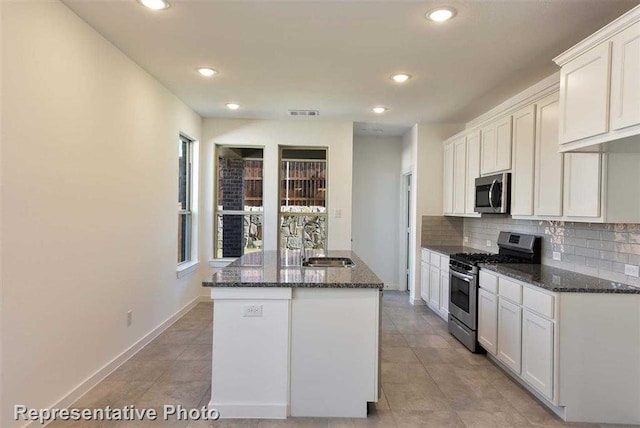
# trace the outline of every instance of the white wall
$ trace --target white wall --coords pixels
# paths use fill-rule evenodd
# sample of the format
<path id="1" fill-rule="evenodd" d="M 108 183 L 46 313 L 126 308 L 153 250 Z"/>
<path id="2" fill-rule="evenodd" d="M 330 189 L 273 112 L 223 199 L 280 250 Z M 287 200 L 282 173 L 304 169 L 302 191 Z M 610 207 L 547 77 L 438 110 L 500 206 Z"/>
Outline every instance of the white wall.
<path id="1" fill-rule="evenodd" d="M 399 289 L 399 218 L 401 214 L 401 173 L 402 141 L 401 137 L 372 137 L 354 136 L 353 155 L 353 218 L 352 223 L 353 249 L 385 284 L 385 288 Z"/>
<path id="2" fill-rule="evenodd" d="M 341 121 L 301 120 L 257 120 L 208 118 L 203 120 L 203 142 L 206 158 L 211 160 L 203 167 L 207 168 L 205 194 L 208 199 L 206 203 L 209 216 L 214 206 L 212 185 L 214 181 L 213 162 L 215 145 L 246 146 L 257 146 L 264 147 L 264 186 L 263 193 L 264 215 L 264 227 L 263 234 L 265 250 L 276 250 L 279 216 L 278 145 L 297 146 L 328 147 L 328 245 L 329 249 L 351 249 L 351 238 L 353 126 L 352 122 Z M 213 257 L 213 223 L 209 222 L 205 234 L 208 256 Z M 335 210 L 341 210 L 341 218 L 335 218 Z"/>
<path id="3" fill-rule="evenodd" d="M 18 425 L 10 420 L 15 402 L 43 409 L 52 405 L 200 294 L 202 271 L 176 281 L 177 223 L 177 141 L 180 130 L 198 139 L 201 128 L 201 118 L 59 2 L 4 2 L 2 17 L 2 115 L 2 227 L 3 251 L 2 366 L 3 415 L 2 428 Z M 126 312 L 133 309 L 134 325 L 126 328 Z"/>
<path id="4" fill-rule="evenodd" d="M 422 238 L 421 233 L 421 218 L 425 215 L 442 215 L 443 181 L 443 148 L 442 144 L 445 139 L 465 128 L 463 124 L 443 124 L 419 123 L 413 127 L 410 134 L 405 137 L 406 144 L 411 146 L 411 156 L 405 155 L 404 159 L 411 159 L 413 176 L 412 209 L 413 214 L 412 223 L 413 234 L 412 243 L 410 274 L 410 300 L 416 304 L 422 304 L 420 293 L 421 273 L 419 264 Z"/>
<path id="5" fill-rule="evenodd" d="M 3 294 L 2 263 L 3 259 L 2 254 L 2 213 L 3 209 L 2 200 L 2 196 L 3 192 L 2 187 L 2 181 L 0 178 L 0 424 L 3 420 L 3 386 L 3 347 L 2 343 L 3 331 L 3 318 L 1 314 L 4 312 L 3 305 Z M 3 6 L 3 2 L 0 2 L 0 100 L 3 99 L 3 77 L 2 61 L 3 57 L 2 53 L 3 39 L 2 24 Z M 2 135 L 2 122 L 3 118 L 2 111 L 2 102 L 0 101 L 0 177 L 2 177 Z"/>

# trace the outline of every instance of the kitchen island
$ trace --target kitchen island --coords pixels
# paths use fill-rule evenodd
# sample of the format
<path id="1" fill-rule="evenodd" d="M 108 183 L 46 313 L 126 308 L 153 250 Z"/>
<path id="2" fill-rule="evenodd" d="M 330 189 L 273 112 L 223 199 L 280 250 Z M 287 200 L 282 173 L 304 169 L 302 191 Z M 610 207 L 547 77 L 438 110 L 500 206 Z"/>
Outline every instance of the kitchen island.
<path id="1" fill-rule="evenodd" d="M 367 402 L 377 402 L 379 387 L 380 311 L 382 283 L 356 254 L 350 251 L 331 251 L 313 256 L 350 258 L 355 264 L 351 267 L 302 267 L 300 251 L 272 252 L 246 254 L 204 281 L 202 286 L 211 287 L 211 297 L 214 303 L 212 377 L 212 393 L 209 408 L 219 410 L 221 418 L 351 417 L 367 417 Z"/>

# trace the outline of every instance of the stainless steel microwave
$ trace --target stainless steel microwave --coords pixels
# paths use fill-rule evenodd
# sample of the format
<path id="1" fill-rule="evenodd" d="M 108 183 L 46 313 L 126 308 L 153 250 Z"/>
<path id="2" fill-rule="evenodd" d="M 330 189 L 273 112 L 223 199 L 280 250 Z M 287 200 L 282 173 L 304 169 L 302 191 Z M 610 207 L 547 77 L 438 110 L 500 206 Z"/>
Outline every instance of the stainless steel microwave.
<path id="1" fill-rule="evenodd" d="M 510 183 L 511 173 L 502 173 L 494 175 L 481 177 L 475 179 L 475 212 L 480 213 L 485 213 L 508 214 L 510 211 Z"/>

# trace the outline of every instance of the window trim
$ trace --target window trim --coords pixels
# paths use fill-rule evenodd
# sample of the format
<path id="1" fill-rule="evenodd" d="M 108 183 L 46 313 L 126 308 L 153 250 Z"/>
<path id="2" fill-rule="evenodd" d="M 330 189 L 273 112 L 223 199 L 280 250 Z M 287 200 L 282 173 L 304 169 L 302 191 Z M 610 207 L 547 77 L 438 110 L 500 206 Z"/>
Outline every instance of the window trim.
<path id="1" fill-rule="evenodd" d="M 178 144 L 188 143 L 188 171 L 187 176 L 188 180 L 187 185 L 187 209 L 183 210 L 178 209 L 178 228 L 179 226 L 179 216 L 184 215 L 190 219 L 188 229 L 188 256 L 186 260 L 177 263 L 176 269 L 177 279 L 197 270 L 199 264 L 198 245 L 198 194 L 199 172 L 199 141 L 183 132 L 179 132 Z M 178 248 L 178 256 L 180 250 Z"/>

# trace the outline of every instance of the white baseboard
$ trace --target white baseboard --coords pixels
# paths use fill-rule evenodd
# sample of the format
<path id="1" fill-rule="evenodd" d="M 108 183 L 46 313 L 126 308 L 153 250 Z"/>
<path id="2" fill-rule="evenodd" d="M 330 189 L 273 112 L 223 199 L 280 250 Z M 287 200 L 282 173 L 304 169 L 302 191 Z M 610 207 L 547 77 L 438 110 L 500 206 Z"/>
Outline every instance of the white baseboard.
<path id="1" fill-rule="evenodd" d="M 216 409 L 220 414 L 220 419 L 286 419 L 288 415 L 288 406 L 286 403 L 282 404 L 229 404 L 216 403 L 210 400 L 208 407 L 211 410 Z"/>
<path id="2" fill-rule="evenodd" d="M 88 392 L 99 383 L 138 352 L 200 302 L 209 302 L 212 300 L 207 296 L 198 296 L 164 321 L 150 332 L 104 366 L 88 377 L 82 382 L 50 407 L 57 409 L 67 408 Z M 24 425 L 24 427 L 32 428 L 44 426 L 35 421 Z"/>

